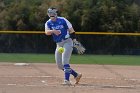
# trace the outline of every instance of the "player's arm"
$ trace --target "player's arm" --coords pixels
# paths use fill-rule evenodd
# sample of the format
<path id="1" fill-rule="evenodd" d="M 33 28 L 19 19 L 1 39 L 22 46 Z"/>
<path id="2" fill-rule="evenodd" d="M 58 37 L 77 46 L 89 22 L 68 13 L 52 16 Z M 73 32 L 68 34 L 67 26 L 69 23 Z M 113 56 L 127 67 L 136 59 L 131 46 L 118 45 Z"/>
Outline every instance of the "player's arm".
<path id="1" fill-rule="evenodd" d="M 73 41 L 73 47 L 75 47 L 78 54 L 83 54 L 85 51 L 86 50 L 84 46 L 83 48 L 83 46 L 80 42 L 76 40 L 76 35 L 74 30 L 72 26 L 69 30 L 70 35 L 70 39 L 71 37 Z"/>
<path id="2" fill-rule="evenodd" d="M 69 33 L 70 33 L 70 37 L 72 40 L 76 40 L 75 30 L 73 28 L 71 23 L 65 18 L 63 19 L 65 20 Z"/>
<path id="3" fill-rule="evenodd" d="M 73 47 L 75 47 L 77 51 L 78 54 L 83 54 L 85 51 L 86 50 L 80 42 L 76 40 L 76 35 L 71 23 L 67 20 L 65 19 L 68 27 L 69 29 L 68 30 L 70 34 L 70 37 L 73 41 Z"/>
<path id="4" fill-rule="evenodd" d="M 60 33 L 60 31 L 56 30 L 51 30 L 45 29 L 45 34 L 48 35 L 53 35 L 51 34 L 59 35 Z"/>
<path id="5" fill-rule="evenodd" d="M 69 34 L 70 32 L 70 36 L 74 42 L 75 40 L 76 42 L 76 35 L 74 30 L 72 26 L 69 30 L 68 28 Z"/>
<path id="6" fill-rule="evenodd" d="M 56 30 L 50 30 L 50 29 L 47 24 L 46 22 L 45 27 L 45 33 L 46 35 L 50 35 L 54 34 L 57 35 L 61 34 L 60 31 Z"/>

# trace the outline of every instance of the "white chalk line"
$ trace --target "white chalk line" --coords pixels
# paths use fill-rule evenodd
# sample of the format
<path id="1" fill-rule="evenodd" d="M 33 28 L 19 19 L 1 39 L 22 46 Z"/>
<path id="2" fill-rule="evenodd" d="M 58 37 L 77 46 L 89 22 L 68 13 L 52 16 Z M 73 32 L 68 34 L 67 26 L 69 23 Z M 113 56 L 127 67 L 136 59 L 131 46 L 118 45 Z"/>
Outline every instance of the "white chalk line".
<path id="1" fill-rule="evenodd" d="M 36 76 L 26 75 L 24 76 L 0 76 L 0 78 L 54 78 L 52 77 L 56 78 L 59 76 Z"/>
<path id="2" fill-rule="evenodd" d="M 121 80 L 123 79 L 115 78 L 105 78 L 93 77 L 83 77 L 81 78 L 89 79 L 93 79 L 106 80 Z M 125 79 L 122 80 L 124 80 L 128 81 L 126 80 L 131 81 L 140 81 L 140 78 L 129 78 Z"/>
<path id="3" fill-rule="evenodd" d="M 61 84 L 55 83 L 48 83 L 47 80 L 41 80 L 39 84 L 20 84 L 12 83 L 4 84 L 0 84 L 0 86 L 11 86 L 26 87 L 46 87 L 44 86 L 49 87 L 76 87 L 83 88 L 81 87 L 86 88 L 84 87 L 91 88 L 124 88 L 131 89 L 140 88 L 140 86 L 135 85 L 135 86 L 133 85 L 129 86 L 131 85 L 126 86 L 128 85 L 123 86 L 122 84 L 122 86 L 120 85 L 121 86 L 115 85 L 109 85 L 105 84 L 107 85 L 92 84 L 84 83 L 86 84 L 77 84 L 79 85 L 72 84 L 72 86 L 66 86 Z M 42 76 L 44 77 L 48 77 L 48 76 Z M 52 76 L 49 76 L 49 78 L 50 77 Z"/>
<path id="4" fill-rule="evenodd" d="M 31 75 L 17 76 L 15 76 L 11 75 L 13 76 L 7 75 L 9 76 L 0 76 L 0 78 L 63 78 L 59 76 L 53 76 L 41 75 L 39 76 L 35 75 L 37 76 Z M 92 77 L 81 77 L 84 79 L 95 79 L 108 80 L 116 80 L 117 78 L 106 78 Z M 140 79 L 139 78 L 130 78 L 126 79 L 123 80 L 139 81 Z M 119 80 L 120 79 L 118 79 L 118 80 Z"/>
<path id="5" fill-rule="evenodd" d="M 122 88 L 123 89 L 124 88 L 129 89 L 133 89 L 140 88 L 140 86 L 122 86 L 108 85 L 98 85 L 88 84 L 84 84 L 74 85 L 68 86 L 60 84 L 48 84 L 50 85 L 46 84 L 16 84 L 12 83 L 14 84 L 10 83 L 12 84 L 8 83 L 10 84 L 0 84 L 0 86 L 12 86 L 25 87 L 46 87 L 44 86 L 49 87 L 72 87 L 83 88 L 87 87 L 88 88 Z"/>
<path id="6" fill-rule="evenodd" d="M 2 75 L 4 76 L 0 76 L 0 78 L 23 78 L 21 77 L 26 78 L 50 78 L 55 77 L 55 78 L 59 77 L 60 78 L 59 76 L 53 76 L 41 75 L 39 76 L 35 75 L 37 76 L 33 75 L 26 75 L 22 76 L 24 75 L 18 76 L 10 75 L 12 76 L 8 75 L 6 76 Z"/>
<path id="7" fill-rule="evenodd" d="M 51 83 L 48 84 L 46 80 L 40 80 L 40 83 L 38 84 L 20 84 L 12 83 L 4 84 L 0 84 L 0 86 L 12 86 L 27 87 L 41 87 L 45 86 L 50 87 L 66 87 L 61 84 Z M 133 85 L 131 86 L 119 86 L 115 85 L 117 86 L 113 85 L 101 85 L 87 84 L 78 84 L 80 85 L 75 85 L 77 86 L 73 85 L 69 87 L 85 87 L 100 88 L 140 88 L 140 86 L 136 86 L 138 85 L 134 86 Z M 26 76 L 0 76 L 0 78 L 12 78 L 10 77 L 15 78 L 22 78 L 20 77 L 27 78 L 56 78 L 59 76 L 45 76 L 47 75 L 41 76 L 35 76 L 29 75 L 31 76 L 28 75 L 24 75 Z M 83 79 L 96 79 L 111 80 L 116 80 L 116 78 L 105 78 L 91 77 L 83 77 Z M 140 80 L 140 79 L 136 79 L 132 78 L 133 79 L 126 79 L 124 80 L 129 80 L 136 81 Z"/>
<path id="8" fill-rule="evenodd" d="M 26 75 L 24 76 L 0 76 L 0 78 L 63 78 L 59 76 L 48 76 L 44 75 L 40 76 Z M 120 80 L 122 79 L 112 78 L 106 78 L 92 77 L 82 77 L 82 79 L 92 79 L 105 80 Z M 128 79 L 124 79 L 124 81 L 129 81 L 140 82 L 140 79 L 138 78 L 126 78 Z"/>

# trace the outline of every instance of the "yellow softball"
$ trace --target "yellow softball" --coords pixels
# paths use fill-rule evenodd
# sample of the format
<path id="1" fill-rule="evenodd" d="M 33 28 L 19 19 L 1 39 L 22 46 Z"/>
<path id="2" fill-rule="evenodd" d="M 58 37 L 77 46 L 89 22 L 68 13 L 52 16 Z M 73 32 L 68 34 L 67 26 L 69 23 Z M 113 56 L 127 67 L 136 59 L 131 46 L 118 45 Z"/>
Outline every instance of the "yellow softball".
<path id="1" fill-rule="evenodd" d="M 63 47 L 59 47 L 58 50 L 59 53 L 63 53 L 64 52 L 64 48 Z"/>

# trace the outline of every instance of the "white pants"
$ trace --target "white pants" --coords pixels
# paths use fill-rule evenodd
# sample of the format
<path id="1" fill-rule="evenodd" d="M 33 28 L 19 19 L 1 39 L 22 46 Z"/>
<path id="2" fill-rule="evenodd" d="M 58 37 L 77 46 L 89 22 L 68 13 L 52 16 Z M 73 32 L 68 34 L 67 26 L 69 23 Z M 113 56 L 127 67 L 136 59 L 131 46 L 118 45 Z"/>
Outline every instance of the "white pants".
<path id="1" fill-rule="evenodd" d="M 69 38 L 61 42 L 57 43 L 57 46 L 55 52 L 55 60 L 57 65 L 59 69 L 63 69 L 63 67 L 65 64 L 69 64 L 70 58 L 72 53 L 73 47 L 73 42 L 71 38 Z M 63 53 L 59 53 L 58 50 L 59 47 L 63 47 L 64 48 L 64 52 Z"/>

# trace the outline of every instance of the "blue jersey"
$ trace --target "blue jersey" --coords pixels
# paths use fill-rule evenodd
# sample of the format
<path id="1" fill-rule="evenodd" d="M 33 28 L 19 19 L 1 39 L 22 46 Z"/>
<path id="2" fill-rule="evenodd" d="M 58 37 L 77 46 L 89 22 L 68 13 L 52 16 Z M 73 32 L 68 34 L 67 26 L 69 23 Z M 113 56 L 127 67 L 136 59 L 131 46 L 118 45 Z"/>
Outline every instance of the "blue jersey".
<path id="1" fill-rule="evenodd" d="M 54 41 L 57 42 L 61 42 L 61 41 L 66 39 L 70 37 L 68 29 L 72 28 L 72 26 L 70 22 L 66 19 L 63 17 L 58 17 L 57 16 L 56 21 L 52 21 L 50 18 L 45 24 L 45 29 L 50 30 L 55 30 L 60 31 L 61 35 L 60 33 L 58 36 L 54 34 L 52 34 L 53 38 Z"/>

